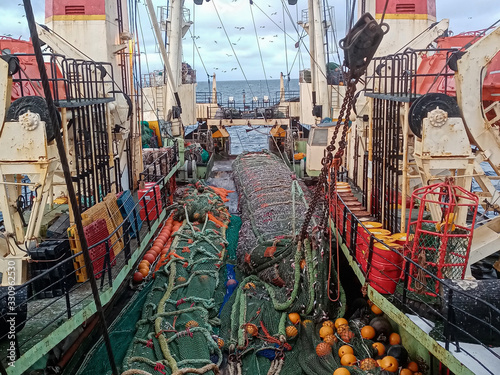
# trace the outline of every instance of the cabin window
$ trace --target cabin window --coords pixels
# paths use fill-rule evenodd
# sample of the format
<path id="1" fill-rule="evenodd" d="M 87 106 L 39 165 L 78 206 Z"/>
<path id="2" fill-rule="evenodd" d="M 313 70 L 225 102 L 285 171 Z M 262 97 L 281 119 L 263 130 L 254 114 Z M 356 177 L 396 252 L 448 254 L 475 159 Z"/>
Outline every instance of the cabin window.
<path id="1" fill-rule="evenodd" d="M 83 5 L 67 5 L 69 6 L 65 6 L 65 14 L 68 15 L 84 15 L 85 13 L 85 6 Z"/>
<path id="2" fill-rule="evenodd" d="M 328 129 L 314 129 L 312 139 L 311 146 L 327 146 L 328 142 Z"/>
<path id="3" fill-rule="evenodd" d="M 396 13 L 415 13 L 416 9 L 415 3 L 398 3 L 400 4 L 396 4 Z"/>

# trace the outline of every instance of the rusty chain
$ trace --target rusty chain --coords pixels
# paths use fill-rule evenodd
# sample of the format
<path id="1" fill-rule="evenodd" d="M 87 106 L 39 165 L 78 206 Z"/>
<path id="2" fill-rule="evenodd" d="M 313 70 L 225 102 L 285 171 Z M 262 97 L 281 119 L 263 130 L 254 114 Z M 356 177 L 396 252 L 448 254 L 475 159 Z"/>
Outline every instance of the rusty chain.
<path id="1" fill-rule="evenodd" d="M 352 108 L 354 95 L 357 83 L 357 79 L 349 79 L 348 87 L 340 110 L 334 132 L 329 144 L 325 149 L 322 161 L 322 167 L 312 201 L 305 215 L 304 222 L 301 229 L 299 240 L 302 242 L 306 237 L 308 228 L 314 212 L 318 204 L 321 194 L 323 190 L 323 186 L 326 182 L 326 178 L 330 167 L 335 160 L 335 165 L 340 165 L 341 160 L 346 146 L 346 138 L 348 127 L 350 113 Z M 342 123 L 344 124 L 338 149 L 334 157 L 333 153 L 336 148 L 335 144 L 337 139 L 339 130 Z"/>

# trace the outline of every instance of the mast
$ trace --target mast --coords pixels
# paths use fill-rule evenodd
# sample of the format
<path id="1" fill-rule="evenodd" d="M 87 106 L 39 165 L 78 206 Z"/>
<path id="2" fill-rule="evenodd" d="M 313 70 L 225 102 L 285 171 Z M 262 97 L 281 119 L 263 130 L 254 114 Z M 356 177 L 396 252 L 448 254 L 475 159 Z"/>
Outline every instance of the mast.
<path id="1" fill-rule="evenodd" d="M 325 32 L 324 23 L 321 17 L 321 5 L 320 0 L 309 0 L 309 34 L 311 46 L 311 54 L 313 61 L 311 61 L 311 77 L 313 81 L 313 92 L 316 91 L 316 105 L 321 107 L 321 113 L 318 111 L 315 116 L 323 118 L 326 117 L 331 117 L 331 102 L 329 93 L 327 80 L 324 41 Z"/>
<path id="2" fill-rule="evenodd" d="M 169 46 L 168 51 L 168 56 L 171 69 L 173 73 L 173 86 L 176 93 L 181 83 L 182 57 L 182 38 L 183 16 L 182 12 L 184 0 L 171 0 L 171 17 L 169 38 L 168 42 Z"/>
<path id="3" fill-rule="evenodd" d="M 213 76 L 212 93 L 212 104 L 217 104 L 217 96 L 216 79 L 216 75 L 214 72 Z"/>

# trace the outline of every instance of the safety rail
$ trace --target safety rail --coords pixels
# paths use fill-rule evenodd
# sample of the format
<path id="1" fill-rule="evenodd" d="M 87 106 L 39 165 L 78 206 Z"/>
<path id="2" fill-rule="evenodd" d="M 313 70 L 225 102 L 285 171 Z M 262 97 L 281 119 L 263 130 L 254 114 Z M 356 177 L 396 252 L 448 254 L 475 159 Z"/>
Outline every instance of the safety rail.
<path id="1" fill-rule="evenodd" d="M 147 149 L 143 149 L 144 170 L 139 175 L 141 181 L 150 182 L 156 182 L 162 179 L 178 162 L 178 147 L 177 140 L 174 140 L 174 145 L 157 149 L 151 149 L 151 152 L 146 152 Z"/>
<path id="2" fill-rule="evenodd" d="M 274 101 L 277 103 L 280 103 L 282 97 L 284 102 L 295 101 L 299 101 L 300 99 L 300 91 L 298 90 L 289 91 L 285 90 L 286 91 L 278 91 L 275 93 L 275 97 Z"/>
<path id="3" fill-rule="evenodd" d="M 79 107 L 94 104 L 115 101 L 115 92 L 113 88 L 114 77 L 111 64 L 99 62 L 68 58 L 62 55 L 45 53 L 44 57 L 50 86 L 56 107 L 66 108 Z M 39 73 L 30 69 L 21 69 L 13 75 L 12 98 L 19 98 L 29 96 L 44 96 Z M 36 66 L 34 54 L 14 54 L 19 60 L 22 66 Z"/>
<path id="4" fill-rule="evenodd" d="M 368 284 L 388 301 L 412 318 L 419 317 L 419 328 L 429 333 L 432 338 L 427 344 L 427 349 L 436 356 L 436 342 L 459 360 L 454 363 L 461 367 L 460 361 L 476 373 L 489 374 L 496 374 L 500 356 L 500 352 L 491 346 L 500 346 L 500 309 L 488 301 L 462 288 L 460 280 L 440 279 L 426 269 L 423 262 L 415 262 L 409 255 L 410 247 L 392 244 L 390 239 L 377 237 L 358 217 L 356 211 L 349 208 L 349 203 L 336 193 L 332 193 L 330 209 L 332 224 L 350 256 L 361 272 L 361 282 Z M 439 358 L 451 371 L 456 372 L 443 358 Z M 482 348 L 481 352 L 468 344 L 476 344 Z M 433 294 L 437 285 L 440 291 L 438 295 Z M 417 271 L 410 274 L 410 266 Z"/>
<path id="5" fill-rule="evenodd" d="M 252 105 L 244 105 L 245 110 L 242 110 L 239 103 L 234 103 L 227 106 L 220 107 L 218 106 L 208 108 L 208 117 L 212 119 L 230 119 L 228 120 L 237 119 L 276 119 L 281 118 L 285 119 L 290 117 L 289 113 L 290 111 L 288 106 L 272 105 L 264 103 L 252 102 Z"/>
<path id="6" fill-rule="evenodd" d="M 215 104 L 217 104 L 213 102 L 213 93 L 211 92 L 196 92 L 196 103 Z M 217 103 L 222 103 L 222 95 L 219 91 L 216 94 L 216 99 Z"/>
<path id="7" fill-rule="evenodd" d="M 22 373 L 76 329 L 86 322 L 96 312 L 95 301 L 84 265 L 76 261 L 82 256 L 82 250 L 69 255 L 69 249 L 63 259 L 45 260 L 33 260 L 31 264 L 38 262 L 58 262 L 21 285 L 2 290 L 0 317 L 0 373 L 15 374 Z M 99 297 L 103 306 L 108 303 L 132 271 L 167 212 L 166 208 L 170 201 L 175 185 L 171 182 L 178 167 L 178 162 L 169 172 L 147 189 L 137 202 L 129 194 L 119 207 L 120 212 L 128 212 L 123 216 L 123 222 L 118 226 L 105 238 L 99 238 L 93 233 L 86 233 L 87 241 L 92 243 L 89 247 L 95 276 L 99 289 Z M 55 290 L 57 295 L 51 298 L 47 298 L 46 292 Z M 46 239 L 45 242 L 60 241 L 72 241 L 67 239 Z"/>
<path id="8" fill-rule="evenodd" d="M 371 65 L 365 80 L 365 91 L 368 96 L 381 97 L 398 101 L 411 102 L 423 93 L 432 92 L 441 92 L 448 95 L 455 88 L 449 84 L 448 79 L 454 77 L 454 72 L 445 64 L 438 73 L 419 73 L 418 70 L 421 57 L 425 54 L 444 54 L 446 58 L 446 62 L 450 61 L 450 56 L 459 49 L 434 49 L 416 50 L 407 48 L 404 52 L 381 57 L 373 58 Z M 439 77 L 443 78 L 443 82 L 437 82 Z"/>

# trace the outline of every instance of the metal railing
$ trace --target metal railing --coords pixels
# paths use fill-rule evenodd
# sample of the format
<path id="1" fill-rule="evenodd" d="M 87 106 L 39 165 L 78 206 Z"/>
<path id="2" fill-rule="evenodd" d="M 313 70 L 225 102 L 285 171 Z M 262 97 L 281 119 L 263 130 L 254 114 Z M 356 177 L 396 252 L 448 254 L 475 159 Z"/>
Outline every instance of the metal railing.
<path id="1" fill-rule="evenodd" d="M 365 90 L 368 95 L 382 95 L 393 100 L 400 101 L 407 101 L 411 102 L 416 99 L 425 84 L 429 86 L 426 91 L 433 92 L 442 92 L 446 94 L 455 89 L 449 85 L 449 79 L 454 77 L 454 72 L 449 69 L 446 64 L 450 59 L 451 55 L 459 49 L 428 49 L 422 50 L 406 49 L 404 52 L 386 56 L 374 58 L 371 63 L 371 68 L 367 71 L 371 73 L 366 76 L 365 83 Z M 437 73 L 418 73 L 420 57 L 424 54 L 442 54 L 446 57 L 444 67 Z M 442 81 L 437 81 L 441 77 Z"/>
<path id="2" fill-rule="evenodd" d="M 416 262 L 410 255 L 410 247 L 396 246 L 372 234 L 339 194 L 332 193 L 331 216 L 338 234 L 347 248 L 350 256 L 355 260 L 367 283 L 403 312 L 420 317 L 422 322 L 432 329 L 431 334 L 446 350 L 463 353 L 473 365 L 481 369 L 482 374 L 496 374 L 498 361 L 500 361 L 500 352 L 493 350 L 492 345 L 500 345 L 500 309 L 488 301 L 460 287 L 452 280 L 439 279 L 420 262 Z M 463 342 L 480 345 L 484 350 L 482 356 L 461 344 Z M 436 284 L 441 292 L 433 297 L 428 294 L 435 293 Z M 382 251 L 377 251 L 377 245 L 387 247 Z M 417 271 L 410 273 L 410 266 Z M 415 292 L 416 288 L 421 292 Z"/>
<path id="3" fill-rule="evenodd" d="M 272 105 L 264 103 L 259 103 L 256 101 L 249 105 L 245 105 L 239 103 L 229 103 L 229 106 L 213 107 L 208 107 L 208 117 L 212 119 L 230 119 L 228 120 L 237 119 L 274 119 L 281 118 L 285 119 L 290 117 L 290 111 L 288 106 Z M 244 110 L 240 109 L 242 105 L 246 109 Z"/>
<path id="4" fill-rule="evenodd" d="M 38 360 L 40 356 L 59 343 L 53 340 L 61 340 L 95 313 L 95 306 L 89 279 L 85 277 L 85 266 L 77 261 L 82 255 L 82 251 L 74 251 L 70 256 L 68 249 L 64 256 L 57 259 L 43 260 L 33 260 L 32 264 L 44 262 L 50 265 L 36 276 L 22 284 L 1 292 L 0 299 L 2 308 L 0 312 L 0 373 L 21 373 Z M 121 284 L 131 271 L 166 213 L 165 209 L 170 203 L 173 176 L 178 165 L 169 164 L 169 174 L 159 178 L 155 175 L 156 182 L 135 202 L 131 196 L 119 206 L 124 221 L 105 238 L 100 239 L 89 247 L 89 252 L 94 255 L 92 262 L 99 289 L 100 298 L 103 305 L 109 302 L 118 288 L 114 287 L 116 283 Z M 58 289 L 56 297 L 46 298 L 47 292 Z M 46 239 L 45 244 L 54 240 Z M 10 362 L 16 367 L 9 366 Z M 57 278 L 52 277 L 57 273 Z"/>
<path id="5" fill-rule="evenodd" d="M 178 162 L 178 147 L 176 139 L 173 146 L 164 147 L 159 149 L 155 149 L 151 152 L 143 151 L 144 170 L 140 174 L 140 180 L 146 182 L 156 182 L 162 179 Z"/>

